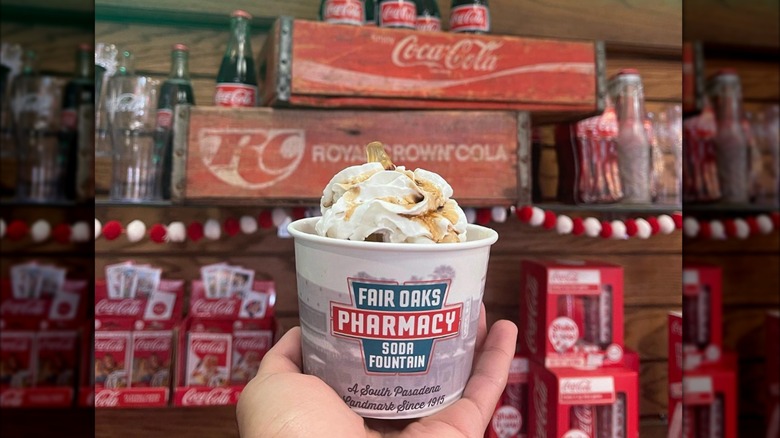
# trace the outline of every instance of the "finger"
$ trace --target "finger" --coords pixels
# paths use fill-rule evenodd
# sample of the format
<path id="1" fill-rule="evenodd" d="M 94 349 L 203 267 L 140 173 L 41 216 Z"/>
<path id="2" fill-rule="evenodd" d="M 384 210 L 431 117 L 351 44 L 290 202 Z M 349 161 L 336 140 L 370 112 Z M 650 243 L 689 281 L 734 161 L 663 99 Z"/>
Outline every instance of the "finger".
<path id="1" fill-rule="evenodd" d="M 431 417 L 431 420 L 440 421 L 448 424 L 468 436 L 481 436 L 486 429 L 498 401 L 506 385 L 511 361 L 514 355 L 517 335 L 517 326 L 510 321 L 502 320 L 494 324 L 487 336 L 471 377 L 467 383 L 461 399 L 449 407 Z"/>
<path id="2" fill-rule="evenodd" d="M 287 373 L 302 373 L 301 332 L 300 327 L 294 327 L 287 332 L 266 354 L 261 363 L 258 371 L 258 375 L 264 374 Z"/>

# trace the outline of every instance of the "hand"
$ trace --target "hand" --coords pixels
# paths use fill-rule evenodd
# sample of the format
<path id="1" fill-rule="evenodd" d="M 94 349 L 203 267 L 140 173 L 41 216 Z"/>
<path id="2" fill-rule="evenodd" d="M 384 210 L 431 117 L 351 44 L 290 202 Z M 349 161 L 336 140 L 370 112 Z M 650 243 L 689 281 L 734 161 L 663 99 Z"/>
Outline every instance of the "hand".
<path id="1" fill-rule="evenodd" d="M 240 435 L 244 438 L 289 437 L 358 437 L 401 437 L 405 438 L 424 437 L 460 437 L 475 438 L 483 436 L 506 382 L 511 360 L 514 355 L 518 327 L 508 321 L 497 321 L 487 335 L 484 305 L 481 312 L 473 371 L 460 400 L 428 417 L 411 420 L 384 420 L 364 419 L 351 410 L 342 400 L 337 393 L 319 378 L 302 373 L 301 333 L 299 327 L 292 328 L 265 356 L 256 377 L 248 383 L 241 395 L 237 408 L 237 417 Z"/>

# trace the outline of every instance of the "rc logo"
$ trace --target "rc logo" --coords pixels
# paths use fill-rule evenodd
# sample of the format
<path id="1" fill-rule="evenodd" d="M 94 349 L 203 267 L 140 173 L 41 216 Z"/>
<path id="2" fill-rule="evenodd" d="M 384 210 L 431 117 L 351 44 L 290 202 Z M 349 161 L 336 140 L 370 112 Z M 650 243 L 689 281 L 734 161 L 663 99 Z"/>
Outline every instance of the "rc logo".
<path id="1" fill-rule="evenodd" d="M 429 368 L 433 344 L 437 340 L 458 336 L 461 324 L 462 304 L 445 306 L 450 284 L 450 280 L 438 280 L 422 282 L 409 282 L 402 284 L 349 278 L 348 283 L 352 302 L 348 304 L 331 302 L 331 331 L 334 336 L 352 338 L 360 341 L 366 372 L 395 374 L 404 373 L 425 373 Z"/>

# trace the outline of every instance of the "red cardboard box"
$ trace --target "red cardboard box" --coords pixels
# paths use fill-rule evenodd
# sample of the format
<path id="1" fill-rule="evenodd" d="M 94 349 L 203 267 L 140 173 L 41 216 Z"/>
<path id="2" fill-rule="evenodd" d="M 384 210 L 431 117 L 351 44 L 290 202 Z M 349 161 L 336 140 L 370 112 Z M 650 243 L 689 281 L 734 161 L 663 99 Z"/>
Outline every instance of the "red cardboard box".
<path id="1" fill-rule="evenodd" d="M 736 438 L 738 428 L 737 419 L 737 383 L 736 354 L 725 354 L 721 363 L 703 366 L 696 370 L 685 371 L 682 381 L 682 389 L 683 393 L 682 406 L 683 411 L 682 436 L 687 437 L 713 437 Z"/>
<path id="2" fill-rule="evenodd" d="M 780 436 L 780 348 L 777 347 L 780 345 L 780 312 L 776 310 L 767 313 L 765 322 L 766 328 L 766 366 L 768 395 L 767 400 L 767 437 L 775 437 Z"/>
<path id="3" fill-rule="evenodd" d="M 174 385 L 174 406 L 236 405 L 245 383 L 256 375 L 260 360 L 272 345 L 276 328 L 274 306 L 276 297 L 274 283 L 270 281 L 254 281 L 251 293 L 245 296 L 209 298 L 201 281 L 193 281 L 192 286 L 188 318 L 180 325 L 178 338 L 177 369 Z"/>
<path id="4" fill-rule="evenodd" d="M 522 261 L 520 319 L 525 322 L 525 330 L 521 330 L 520 353 L 551 368 L 562 367 L 591 368 L 609 365 L 621 365 L 623 360 L 623 269 L 619 266 L 600 262 L 586 261 L 547 260 L 543 261 Z"/>
<path id="5" fill-rule="evenodd" d="M 496 409 L 485 433 L 485 438 L 524 438 L 528 436 L 528 428 L 529 360 L 520 356 L 516 356 L 511 363 L 506 387 L 497 405 Z"/>
<path id="6" fill-rule="evenodd" d="M 583 370 L 567 368 L 546 368 L 537 362 L 531 362 L 530 395 L 530 416 L 529 433 L 532 438 L 582 438 L 606 436 L 638 437 L 638 398 L 639 388 L 637 371 L 624 367 L 610 367 L 593 370 Z"/>
<path id="7" fill-rule="evenodd" d="M 708 363 L 716 363 L 721 359 L 722 341 L 722 273 L 720 267 L 712 265 L 686 263 L 683 267 L 682 279 L 683 287 L 683 312 L 684 316 L 683 342 L 684 358 L 683 369 L 688 370 L 696 369 L 700 365 Z"/>
<path id="8" fill-rule="evenodd" d="M 668 428 L 668 438 L 682 438 L 683 426 L 683 405 L 682 407 L 683 391 L 682 383 L 683 375 L 683 321 L 681 312 L 670 312 L 668 316 L 668 414 L 669 421 Z"/>

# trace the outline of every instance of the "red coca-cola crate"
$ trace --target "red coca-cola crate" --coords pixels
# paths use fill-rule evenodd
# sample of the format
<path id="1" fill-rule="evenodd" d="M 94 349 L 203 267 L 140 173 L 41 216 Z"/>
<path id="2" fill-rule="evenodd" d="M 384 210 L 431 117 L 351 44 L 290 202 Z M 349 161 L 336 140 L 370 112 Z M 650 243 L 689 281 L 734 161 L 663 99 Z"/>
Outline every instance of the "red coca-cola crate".
<path id="1" fill-rule="evenodd" d="M 720 362 L 713 364 L 705 364 L 695 370 L 685 371 L 682 380 L 682 403 L 677 404 L 683 407 L 681 432 L 683 437 L 712 437 L 737 438 L 738 416 L 737 355 L 732 352 L 724 352 Z"/>
<path id="2" fill-rule="evenodd" d="M 685 263 L 683 267 L 682 279 L 683 287 L 683 312 L 685 316 L 683 320 L 683 370 L 692 370 L 703 364 L 716 363 L 720 360 L 722 347 L 722 271 L 719 266 L 704 264 Z"/>
<path id="3" fill-rule="evenodd" d="M 526 324 L 520 335 L 520 352 L 548 367 L 567 367 L 590 368 L 623 364 L 623 270 L 621 266 L 594 261 L 557 260 L 522 261 L 521 275 L 520 319 Z"/>
<path id="4" fill-rule="evenodd" d="M 531 174 L 530 169 L 530 120 L 527 113 L 491 111 L 362 111 L 239 109 L 211 107 L 178 107 L 176 117 L 172 195 L 176 201 L 240 199 L 272 203 L 288 201 L 318 203 L 323 189 L 336 173 L 349 166 L 366 162 L 365 146 L 372 141 L 383 141 L 395 164 L 411 169 L 420 167 L 440 174 L 452 185 L 455 199 L 462 205 L 481 206 L 508 205 L 530 201 Z"/>
<path id="5" fill-rule="evenodd" d="M 766 380 L 767 386 L 767 436 L 780 436 L 780 348 L 777 347 L 780 345 L 780 312 L 775 310 L 767 313 L 765 322 L 766 330 L 766 370 L 767 376 Z"/>
<path id="6" fill-rule="evenodd" d="M 193 281 L 188 316 L 178 328 L 177 366 L 174 384 L 173 405 L 180 406 L 235 405 L 245 384 L 255 376 L 261 360 L 273 344 L 276 325 L 274 306 L 276 296 L 274 283 L 270 281 L 254 281 L 251 293 L 243 296 L 208 298 L 202 281 Z"/>
<path id="7" fill-rule="evenodd" d="M 507 384 L 494 412 L 485 434 L 485 438 L 526 438 L 528 434 L 528 410 L 529 378 L 529 360 L 521 356 L 515 356 L 511 362 Z"/>
<path id="8" fill-rule="evenodd" d="M 530 436 L 537 437 L 563 438 L 609 436 L 632 437 L 638 436 L 639 407 L 638 402 L 639 385 L 637 371 L 626 367 L 613 367 L 594 370 L 582 370 L 567 368 L 546 368 L 542 364 L 531 361 L 529 425 Z"/>
<path id="9" fill-rule="evenodd" d="M 436 109 L 507 109 L 546 112 L 592 113 L 601 109 L 604 78 L 603 45 L 599 43 L 456 33 L 428 32 L 360 26 L 344 26 L 280 17 L 276 22 L 259 56 L 258 71 L 262 92 L 261 104 L 270 106 L 399 108 Z"/>

